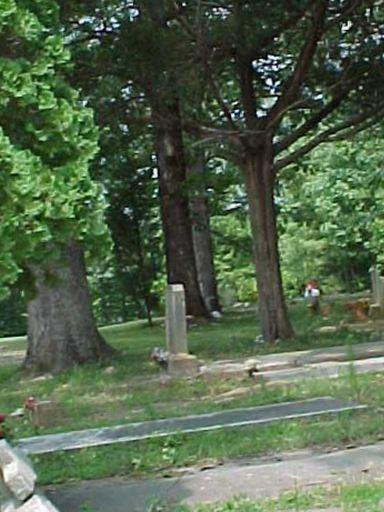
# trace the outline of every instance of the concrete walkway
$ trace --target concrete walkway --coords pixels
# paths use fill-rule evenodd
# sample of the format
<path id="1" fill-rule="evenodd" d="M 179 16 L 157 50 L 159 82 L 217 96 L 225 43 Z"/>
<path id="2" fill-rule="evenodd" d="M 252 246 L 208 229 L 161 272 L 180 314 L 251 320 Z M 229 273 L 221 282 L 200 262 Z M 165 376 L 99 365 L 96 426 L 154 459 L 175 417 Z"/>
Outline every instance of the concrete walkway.
<path id="1" fill-rule="evenodd" d="M 87 482 L 47 489 L 48 496 L 58 507 L 61 512 L 79 512 L 82 505 L 88 504 L 93 512 L 145 512 L 151 504 L 158 502 L 169 507 L 176 504 L 195 505 L 202 502 L 210 502 L 227 500 L 240 495 L 256 500 L 267 497 L 276 496 L 285 491 L 292 489 L 304 490 L 317 485 L 344 483 L 356 483 L 368 480 L 384 478 L 384 442 L 379 444 L 318 455 L 309 454 L 292 456 L 277 462 L 263 462 L 256 460 L 235 464 L 231 464 L 205 471 L 195 471 L 178 478 L 136 479 L 109 479 L 91 482 Z"/>

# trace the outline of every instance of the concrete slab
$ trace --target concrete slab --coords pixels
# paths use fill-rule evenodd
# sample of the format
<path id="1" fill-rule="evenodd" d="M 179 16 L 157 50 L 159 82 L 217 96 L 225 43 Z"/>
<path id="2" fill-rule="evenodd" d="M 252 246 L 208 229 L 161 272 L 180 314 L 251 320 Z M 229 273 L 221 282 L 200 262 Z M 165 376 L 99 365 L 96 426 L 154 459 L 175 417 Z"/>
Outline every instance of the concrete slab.
<path id="1" fill-rule="evenodd" d="M 38 495 L 34 495 L 34 496 L 21 505 L 15 512 L 59 512 L 55 506 L 47 499 L 43 496 Z"/>
<path id="2" fill-rule="evenodd" d="M 263 425 L 281 420 L 317 416 L 327 414 L 364 409 L 366 406 L 329 397 L 321 397 L 312 399 L 248 408 L 236 409 L 205 414 L 143 422 L 118 426 L 31 437 L 19 440 L 19 448 L 30 454 L 39 454 L 65 450 L 70 450 L 118 443 L 135 441 L 148 438 L 162 437 L 178 433 L 198 432 L 250 425 Z"/>
<path id="3" fill-rule="evenodd" d="M 229 360 L 217 361 L 213 363 L 202 366 L 200 371 L 204 375 L 209 376 L 211 375 L 246 376 L 249 366 L 250 360 L 255 360 L 258 372 L 264 372 L 275 371 L 306 366 L 312 364 L 316 364 L 324 362 L 347 362 L 353 360 L 367 359 L 378 357 L 384 357 L 384 342 L 369 342 L 354 345 L 344 346 L 346 345 L 300 351 L 296 351 L 258 356 L 254 358 L 246 358 L 235 360 Z"/>
<path id="4" fill-rule="evenodd" d="M 30 463 L 26 458 L 25 453 L 13 448 L 4 440 L 0 440 L 0 478 L 4 484 L 16 499 L 20 500 L 24 500 L 32 495 L 37 477 Z"/>
<path id="5" fill-rule="evenodd" d="M 303 367 L 283 369 L 279 370 L 260 372 L 253 375 L 255 379 L 263 380 L 267 383 L 274 383 L 293 382 L 311 378 L 335 378 L 346 374 L 350 371 L 360 374 L 384 371 L 384 357 L 376 357 L 371 359 L 340 362 L 324 362 L 308 365 Z"/>
<path id="6" fill-rule="evenodd" d="M 254 500 L 276 496 L 287 490 L 305 490 L 314 486 L 345 483 L 353 484 L 375 479 L 382 480 L 384 471 L 384 443 L 324 454 L 293 458 L 277 462 L 263 463 L 249 461 L 245 464 L 231 465 L 192 474 L 177 478 L 147 479 L 110 479 L 93 482 L 87 482 L 47 489 L 47 494 L 54 504 L 63 512 L 79 512 L 82 505 L 87 504 L 93 512 L 127 512 L 144 512 L 151 503 L 161 503 L 168 507 L 178 504 L 195 506 L 199 503 L 229 500 L 236 496 L 245 496 Z"/>

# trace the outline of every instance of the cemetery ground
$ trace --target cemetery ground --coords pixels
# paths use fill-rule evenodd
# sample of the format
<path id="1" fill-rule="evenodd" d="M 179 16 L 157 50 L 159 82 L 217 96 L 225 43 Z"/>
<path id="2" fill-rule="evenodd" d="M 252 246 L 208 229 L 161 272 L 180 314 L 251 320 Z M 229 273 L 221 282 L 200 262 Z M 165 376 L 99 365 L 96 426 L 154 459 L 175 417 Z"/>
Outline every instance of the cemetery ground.
<path id="1" fill-rule="evenodd" d="M 201 505 L 193 509 L 193 512 L 275 512 L 290 511 L 295 512 L 299 511 L 328 512 L 350 511 L 357 512 L 379 512 L 384 509 L 379 504 L 383 497 L 383 485 L 380 483 L 365 483 L 356 485 L 338 485 L 331 487 L 323 488 L 319 487 L 311 491 L 303 492 L 296 490 L 286 492 L 277 498 L 260 500 L 255 502 L 246 498 L 239 498 L 231 500 L 220 505 L 216 504 Z M 189 512 L 189 508 L 179 508 L 174 512 Z"/>
<path id="2" fill-rule="evenodd" d="M 316 453 L 374 443 L 384 439 L 384 375 L 379 373 L 358 375 L 350 365 L 338 379 L 311 379 L 271 386 L 252 378 L 224 378 L 219 376 L 191 381 L 158 380 L 159 369 L 149 358 L 154 346 L 164 346 L 164 320 L 157 319 L 154 327 L 148 327 L 143 320 L 101 329 L 108 342 L 121 351 L 118 358 L 103 365 L 78 367 L 60 375 L 44 377 L 27 377 L 17 370 L 16 361 L 25 348 L 25 340 L 21 338 L 0 340 L 0 357 L 5 356 L 0 371 L 0 413 L 9 413 L 23 406 L 25 399 L 32 395 L 41 400 L 52 400 L 57 406 L 56 416 L 48 426 L 35 427 L 26 419 L 13 419 L 10 424 L 14 437 L 13 441 L 33 435 L 68 431 L 157 419 L 299 400 L 325 395 L 370 405 L 366 410 L 324 416 L 313 419 L 286 420 L 265 426 L 236 428 L 190 434 L 178 434 L 163 438 L 143 440 L 137 442 L 32 456 L 33 463 L 42 485 L 117 476 L 165 476 L 180 475 L 189 467 L 205 469 L 221 465 L 228 461 L 253 457 L 279 457 L 283 453 L 306 449 Z M 190 351 L 205 362 L 271 353 L 341 345 L 351 345 L 371 340 L 380 341 L 381 333 L 345 329 L 342 324 L 349 318 L 343 300 L 334 300 L 327 317 L 311 316 L 302 302 L 291 305 L 291 315 L 297 334 L 293 340 L 269 346 L 259 342 L 254 310 L 228 312 L 220 321 L 193 327 L 188 334 Z M 366 484 L 361 486 L 333 488 L 332 492 L 305 494 L 297 491 L 283 496 L 280 501 L 269 501 L 262 504 L 235 501 L 221 509 L 245 511 L 297 509 L 307 502 L 314 506 L 324 502 L 339 505 L 345 502 L 353 511 L 354 502 L 366 501 L 368 510 L 376 510 L 377 496 L 384 495 L 378 484 Z M 328 330 L 318 331 L 321 327 L 331 325 L 338 327 L 334 333 Z M 201 511 L 211 511 L 209 507 L 202 506 Z M 372 508 L 368 507 L 372 495 Z"/>

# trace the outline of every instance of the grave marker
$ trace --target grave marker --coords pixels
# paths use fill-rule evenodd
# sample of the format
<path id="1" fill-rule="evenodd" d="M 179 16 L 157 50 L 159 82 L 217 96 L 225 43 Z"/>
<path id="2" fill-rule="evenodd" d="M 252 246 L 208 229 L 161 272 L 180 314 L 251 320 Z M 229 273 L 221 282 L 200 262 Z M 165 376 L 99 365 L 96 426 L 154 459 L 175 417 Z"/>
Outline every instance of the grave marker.
<path id="1" fill-rule="evenodd" d="M 193 433 L 245 426 L 262 426 L 284 420 L 315 417 L 349 411 L 363 410 L 368 407 L 351 401 L 344 401 L 330 397 L 321 397 L 312 399 L 246 408 L 227 410 L 203 414 L 132 423 L 131 424 L 54 434 L 50 434 L 21 439 L 19 443 L 20 448 L 29 454 L 40 454 L 79 449 L 112 444 L 133 442 L 144 439 L 159 438 L 184 433 Z"/>
<path id="2" fill-rule="evenodd" d="M 167 346 L 168 350 L 171 354 L 188 353 L 187 340 L 187 335 L 186 312 L 184 288 L 182 284 L 172 284 L 167 286 L 166 299 L 166 330 Z"/>
<path id="3" fill-rule="evenodd" d="M 48 499 L 43 496 L 35 495 L 27 501 L 20 507 L 15 512 L 58 512 L 57 508 L 53 506 L 53 505 Z"/>
<path id="4" fill-rule="evenodd" d="M 31 466 L 23 456 L 19 454 L 16 450 L 12 449 L 6 441 L 2 440 L 0 443 L 0 467 L 2 471 L 2 478 L 5 485 L 18 500 L 24 500 L 32 495 L 34 488 L 36 479 L 36 475 Z"/>
<path id="5" fill-rule="evenodd" d="M 49 427 L 56 426 L 61 424 L 63 420 L 63 412 L 58 404 L 51 400 L 33 400 L 27 408 L 30 420 L 32 424 L 36 427 Z"/>
<path id="6" fill-rule="evenodd" d="M 378 279 L 379 275 L 377 267 L 373 266 L 370 270 L 371 281 L 372 293 L 372 298 L 374 303 L 378 303 L 379 302 L 378 297 L 378 291 L 377 287 Z"/>
<path id="7" fill-rule="evenodd" d="M 26 455 L 17 449 L 12 448 L 4 439 L 0 443 L 0 512 L 59 512 L 45 497 L 37 495 L 33 495 L 35 490 L 36 475 Z"/>
<path id="8" fill-rule="evenodd" d="M 378 318 L 384 316 L 384 277 L 380 275 L 380 273 L 375 266 L 370 269 L 371 280 L 372 286 L 372 294 L 373 304 L 370 305 L 370 316 L 373 318 Z"/>
<path id="9" fill-rule="evenodd" d="M 169 353 L 168 366 L 168 371 L 171 376 L 179 378 L 195 377 L 198 373 L 198 364 L 196 356 L 188 354 L 186 313 L 184 285 L 180 284 L 171 284 L 167 286 L 166 297 L 166 335 L 167 349 Z"/>

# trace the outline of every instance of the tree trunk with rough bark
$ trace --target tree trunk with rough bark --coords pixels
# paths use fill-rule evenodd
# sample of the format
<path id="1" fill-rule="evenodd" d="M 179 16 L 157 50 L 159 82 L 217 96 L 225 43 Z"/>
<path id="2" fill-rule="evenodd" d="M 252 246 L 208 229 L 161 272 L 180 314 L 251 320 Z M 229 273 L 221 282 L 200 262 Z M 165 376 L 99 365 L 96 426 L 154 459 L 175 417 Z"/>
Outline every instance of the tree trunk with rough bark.
<path id="1" fill-rule="evenodd" d="M 293 330 L 289 320 L 283 291 L 278 246 L 278 240 L 274 199 L 274 189 L 275 179 L 272 167 L 273 159 L 271 138 L 261 139 L 259 146 L 246 150 L 244 171 L 249 205 L 254 251 L 259 308 L 262 330 L 262 334 L 265 340 L 271 342 L 281 339 L 287 339 L 293 336 Z"/>
<path id="2" fill-rule="evenodd" d="M 194 187 L 194 191 L 190 197 L 190 204 L 194 251 L 200 289 L 205 304 L 209 312 L 217 311 L 221 311 L 221 306 L 219 301 L 213 252 L 213 243 L 210 225 L 210 216 L 209 207 L 206 195 L 206 187 L 204 175 L 205 159 L 202 152 L 196 156 L 195 162 L 188 169 L 188 176 L 191 177 Z"/>
<path id="3" fill-rule="evenodd" d="M 151 105 L 154 128 L 155 132 L 156 148 L 159 174 L 160 196 L 162 220 L 165 242 L 167 277 L 170 284 L 182 283 L 185 289 L 187 314 L 197 317 L 207 317 L 208 313 L 200 293 L 193 247 L 191 222 L 190 218 L 187 193 L 185 187 L 186 171 L 179 106 L 176 99 L 171 103 L 161 102 L 152 98 Z"/>
<path id="4" fill-rule="evenodd" d="M 93 361 L 97 361 L 114 354 L 115 350 L 106 343 L 98 331 L 92 314 L 91 301 L 87 280 L 83 251 L 78 244 L 71 242 L 63 249 L 61 261 L 52 262 L 47 268 L 34 266 L 31 270 L 35 280 L 35 295 L 27 304 L 28 318 L 28 344 L 26 357 L 24 363 L 24 368 L 32 373 L 49 372 L 59 372 L 74 365 Z"/>

